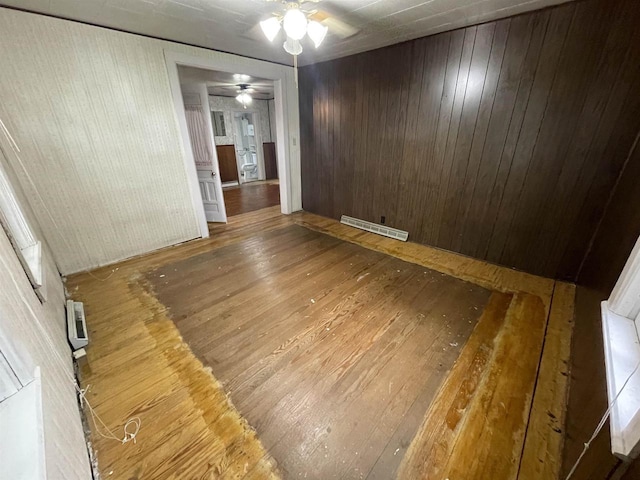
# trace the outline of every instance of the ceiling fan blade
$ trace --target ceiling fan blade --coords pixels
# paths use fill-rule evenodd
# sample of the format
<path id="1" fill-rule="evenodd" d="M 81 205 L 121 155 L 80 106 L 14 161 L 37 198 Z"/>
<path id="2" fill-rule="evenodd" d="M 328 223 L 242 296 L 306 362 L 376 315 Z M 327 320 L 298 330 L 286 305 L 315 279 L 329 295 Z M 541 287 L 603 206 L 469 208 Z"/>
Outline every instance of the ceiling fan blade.
<path id="1" fill-rule="evenodd" d="M 318 10 L 313 12 L 310 18 L 328 27 L 331 33 L 343 39 L 350 37 L 358 33 L 360 30 L 353 26 L 322 10 Z"/>

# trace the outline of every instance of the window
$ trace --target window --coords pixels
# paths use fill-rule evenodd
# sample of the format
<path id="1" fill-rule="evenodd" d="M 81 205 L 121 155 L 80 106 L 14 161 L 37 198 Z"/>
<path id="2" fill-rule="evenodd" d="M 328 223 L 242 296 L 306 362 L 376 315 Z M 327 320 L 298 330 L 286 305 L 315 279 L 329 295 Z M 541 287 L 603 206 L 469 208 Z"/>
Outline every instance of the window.
<path id="1" fill-rule="evenodd" d="M 635 458 L 640 450 L 640 273 L 640 240 L 638 240 L 608 300 L 602 303 L 602 313 L 607 383 L 610 410 L 611 449 L 613 453 L 622 458 L 628 459 Z"/>
<path id="2" fill-rule="evenodd" d="M 27 220 L 18 202 L 16 194 L 10 182 L 4 166 L 6 161 L 5 151 L 0 148 L 0 223 L 9 238 L 20 261 L 36 293 L 42 302 L 45 302 L 44 289 L 44 276 L 42 258 L 42 244 L 36 237 Z"/>
<path id="3" fill-rule="evenodd" d="M 212 118 L 212 122 L 214 129 L 214 136 L 226 136 L 226 130 L 224 118 L 224 112 L 220 111 L 212 111 L 211 114 Z"/>

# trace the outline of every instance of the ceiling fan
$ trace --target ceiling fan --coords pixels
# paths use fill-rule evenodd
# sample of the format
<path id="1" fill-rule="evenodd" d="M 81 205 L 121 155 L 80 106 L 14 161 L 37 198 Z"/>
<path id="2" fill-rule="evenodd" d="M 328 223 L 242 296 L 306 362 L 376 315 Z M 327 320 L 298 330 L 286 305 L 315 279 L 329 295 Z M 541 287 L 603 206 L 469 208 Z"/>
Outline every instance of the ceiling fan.
<path id="1" fill-rule="evenodd" d="M 251 104 L 253 99 L 250 93 L 253 89 L 251 88 L 249 84 L 239 84 L 238 87 L 239 87 L 238 94 L 235 99 L 244 106 L 242 107 L 245 109 Z"/>
<path id="2" fill-rule="evenodd" d="M 341 38 L 346 38 L 358 33 L 358 29 L 324 11 L 316 9 L 307 10 L 302 7 L 309 3 L 317 3 L 321 0 L 299 0 L 295 1 L 283 0 L 268 0 L 266 1 L 282 3 L 284 7 L 282 12 L 274 12 L 271 17 L 260 22 L 260 26 L 267 39 L 272 42 L 283 29 L 286 37 L 283 45 L 283 49 L 295 57 L 303 52 L 303 48 L 300 42 L 306 34 L 314 44 L 317 49 L 323 41 L 329 31 Z"/>
<path id="3" fill-rule="evenodd" d="M 257 78 L 244 74 L 234 74 L 227 81 L 221 80 L 212 81 L 207 83 L 210 95 L 233 97 L 246 109 L 252 102 L 254 98 L 267 100 L 273 98 L 273 82 Z"/>

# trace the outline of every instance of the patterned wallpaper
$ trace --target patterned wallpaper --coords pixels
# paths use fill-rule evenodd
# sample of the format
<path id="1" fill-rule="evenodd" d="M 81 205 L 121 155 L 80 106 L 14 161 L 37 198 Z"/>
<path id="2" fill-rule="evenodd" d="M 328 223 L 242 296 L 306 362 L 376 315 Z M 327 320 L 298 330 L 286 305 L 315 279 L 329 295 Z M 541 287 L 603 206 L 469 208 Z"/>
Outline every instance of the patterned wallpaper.
<path id="1" fill-rule="evenodd" d="M 213 111 L 223 111 L 227 136 L 214 136 L 216 145 L 233 145 L 234 141 L 233 132 L 232 113 L 236 111 L 239 112 L 245 111 L 239 103 L 234 98 L 210 95 L 209 100 L 210 106 Z M 269 110 L 269 102 L 273 107 L 273 101 L 261 100 L 253 100 L 252 104 L 246 111 L 251 112 L 258 112 L 260 119 L 260 131 L 263 142 L 271 142 L 271 130 Z"/>

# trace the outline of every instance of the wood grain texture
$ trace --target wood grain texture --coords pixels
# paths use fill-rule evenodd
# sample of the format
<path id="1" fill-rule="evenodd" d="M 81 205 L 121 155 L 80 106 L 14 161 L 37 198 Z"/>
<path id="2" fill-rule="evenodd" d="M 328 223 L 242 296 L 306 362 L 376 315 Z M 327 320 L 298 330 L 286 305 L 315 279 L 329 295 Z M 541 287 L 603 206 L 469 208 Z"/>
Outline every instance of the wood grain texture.
<path id="1" fill-rule="evenodd" d="M 395 477 L 395 471 L 430 402 L 458 356 L 486 302 L 490 292 L 477 286 L 296 225 L 262 234 L 215 251 L 164 265 L 146 275 L 157 298 L 165 306 L 192 350 L 223 384 L 241 413 L 253 426 L 287 478 Z"/>
<path id="2" fill-rule="evenodd" d="M 267 180 L 274 179 L 278 179 L 277 162 L 276 147 L 274 142 L 263 142 L 263 149 L 265 168 L 265 177 Z"/>
<path id="3" fill-rule="evenodd" d="M 453 478 L 516 478 L 530 420 L 544 403 L 536 399 L 550 383 L 537 373 L 549 350 L 542 345 L 566 342 L 567 330 L 546 328 L 555 281 L 418 244 L 394 241 L 305 212 L 285 217 L 274 207 L 231 217 L 228 224 L 211 225 L 211 237 L 120 263 L 117 270 L 105 268 L 69 279 L 69 288 L 87 303 L 93 350 L 84 382 L 96 383 L 94 402 L 112 425 L 135 413 L 145 416 L 137 447 L 124 456 L 119 446 L 101 448 L 101 471 L 142 472 L 163 478 L 204 475 L 208 472 L 236 478 L 266 478 L 273 473 L 272 456 L 285 472 L 307 473 L 307 478 L 327 478 L 327 473 L 346 478 L 394 478 L 407 450 L 404 472 L 453 472 Z M 157 296 L 172 304 L 171 315 L 193 348 L 224 382 L 224 388 L 257 430 L 268 453 L 261 457 L 254 447 L 243 448 L 229 438 L 247 431 L 233 414 L 223 433 L 203 433 L 220 405 L 219 385 L 182 341 Z M 446 351 L 435 348 L 452 334 L 466 338 L 473 324 L 449 318 L 451 309 L 460 313 L 472 298 L 486 303 L 488 290 L 492 291 L 487 307 L 472 311 L 481 318 L 464 345 L 444 345 Z M 425 465 L 415 462 L 430 450 L 440 452 Z M 191 420 L 185 424 L 166 420 L 182 415 Z M 255 440 L 250 433 L 240 437 L 251 446 Z M 193 276 L 206 276 L 208 281 L 190 282 Z M 541 435 L 558 435 L 551 429 L 541 429 Z M 418 310 L 425 314 L 424 320 L 415 321 Z M 556 403 L 551 411 L 563 411 L 562 404 Z M 559 402 L 557 395 L 540 397 Z M 566 336 L 551 342 L 546 336 Z M 477 462 L 467 452 L 478 451 Z M 455 285 L 471 285 L 472 292 Z"/>
<path id="4" fill-rule="evenodd" d="M 544 306 L 538 297 L 518 294 L 512 297 L 501 294 L 496 297 L 497 311 L 489 310 L 468 344 L 438 398 L 444 403 L 436 405 L 429 411 L 402 465 L 399 478 L 489 478 L 504 479 L 517 477 L 534 387 L 546 321 Z"/>
<path id="5" fill-rule="evenodd" d="M 216 149 L 218 161 L 221 182 L 229 182 L 238 181 L 238 172 L 235 147 L 234 145 L 216 145 Z"/>
<path id="6" fill-rule="evenodd" d="M 576 319 L 571 370 L 571 384 L 567 415 L 566 444 L 564 454 L 564 472 L 568 471 L 582 449 L 583 444 L 590 436 L 607 407 L 606 382 L 600 312 L 600 302 L 608 298 L 640 234 L 640 216 L 636 207 L 640 199 L 640 191 L 636 185 L 640 174 L 640 150 L 637 140 L 627 157 L 614 190 L 610 192 L 610 197 L 598 230 L 593 236 L 591 248 L 583 263 L 578 279 L 579 286 L 576 301 Z M 609 474 L 617 468 L 620 462 L 611 454 L 608 424 L 593 444 L 584 459 L 582 467 L 577 470 L 575 479 L 596 479 Z M 625 478 L 634 479 L 633 467 Z"/>
<path id="7" fill-rule="evenodd" d="M 279 186 L 278 183 L 268 182 L 264 183 L 260 182 L 251 182 L 235 187 L 224 188 L 223 193 L 227 215 L 229 217 L 274 206 L 280 204 Z"/>
<path id="8" fill-rule="evenodd" d="M 632 0 L 585 0 L 459 30 L 444 33 L 329 62 L 306 66 L 300 69 L 301 141 L 303 164 L 303 203 L 305 210 L 335 218 L 345 214 L 379 223 L 383 215 L 388 225 L 408 231 L 412 240 L 545 276 L 574 280 L 607 200 L 640 125 L 638 89 L 639 85 L 640 43 L 635 27 L 640 21 L 640 5 Z"/>
<path id="9" fill-rule="evenodd" d="M 562 458 L 564 439 L 566 408 L 569 392 L 569 375 L 571 363 L 571 342 L 574 323 L 575 285 L 556 281 L 546 330 L 535 395 L 527 427 L 527 431 L 518 478 L 523 479 L 552 479 L 561 478 Z"/>
<path id="10" fill-rule="evenodd" d="M 575 323 L 572 350 L 570 388 L 566 415 L 565 440 L 561 478 L 567 475 L 600 421 L 608 406 L 604 352 L 600 312 L 600 303 L 605 297 L 601 292 L 581 286 L 576 288 Z M 592 444 L 572 478 L 579 480 L 597 480 L 610 477 L 611 473 L 619 466 L 620 460 L 611 454 L 610 431 L 608 421 Z"/>

